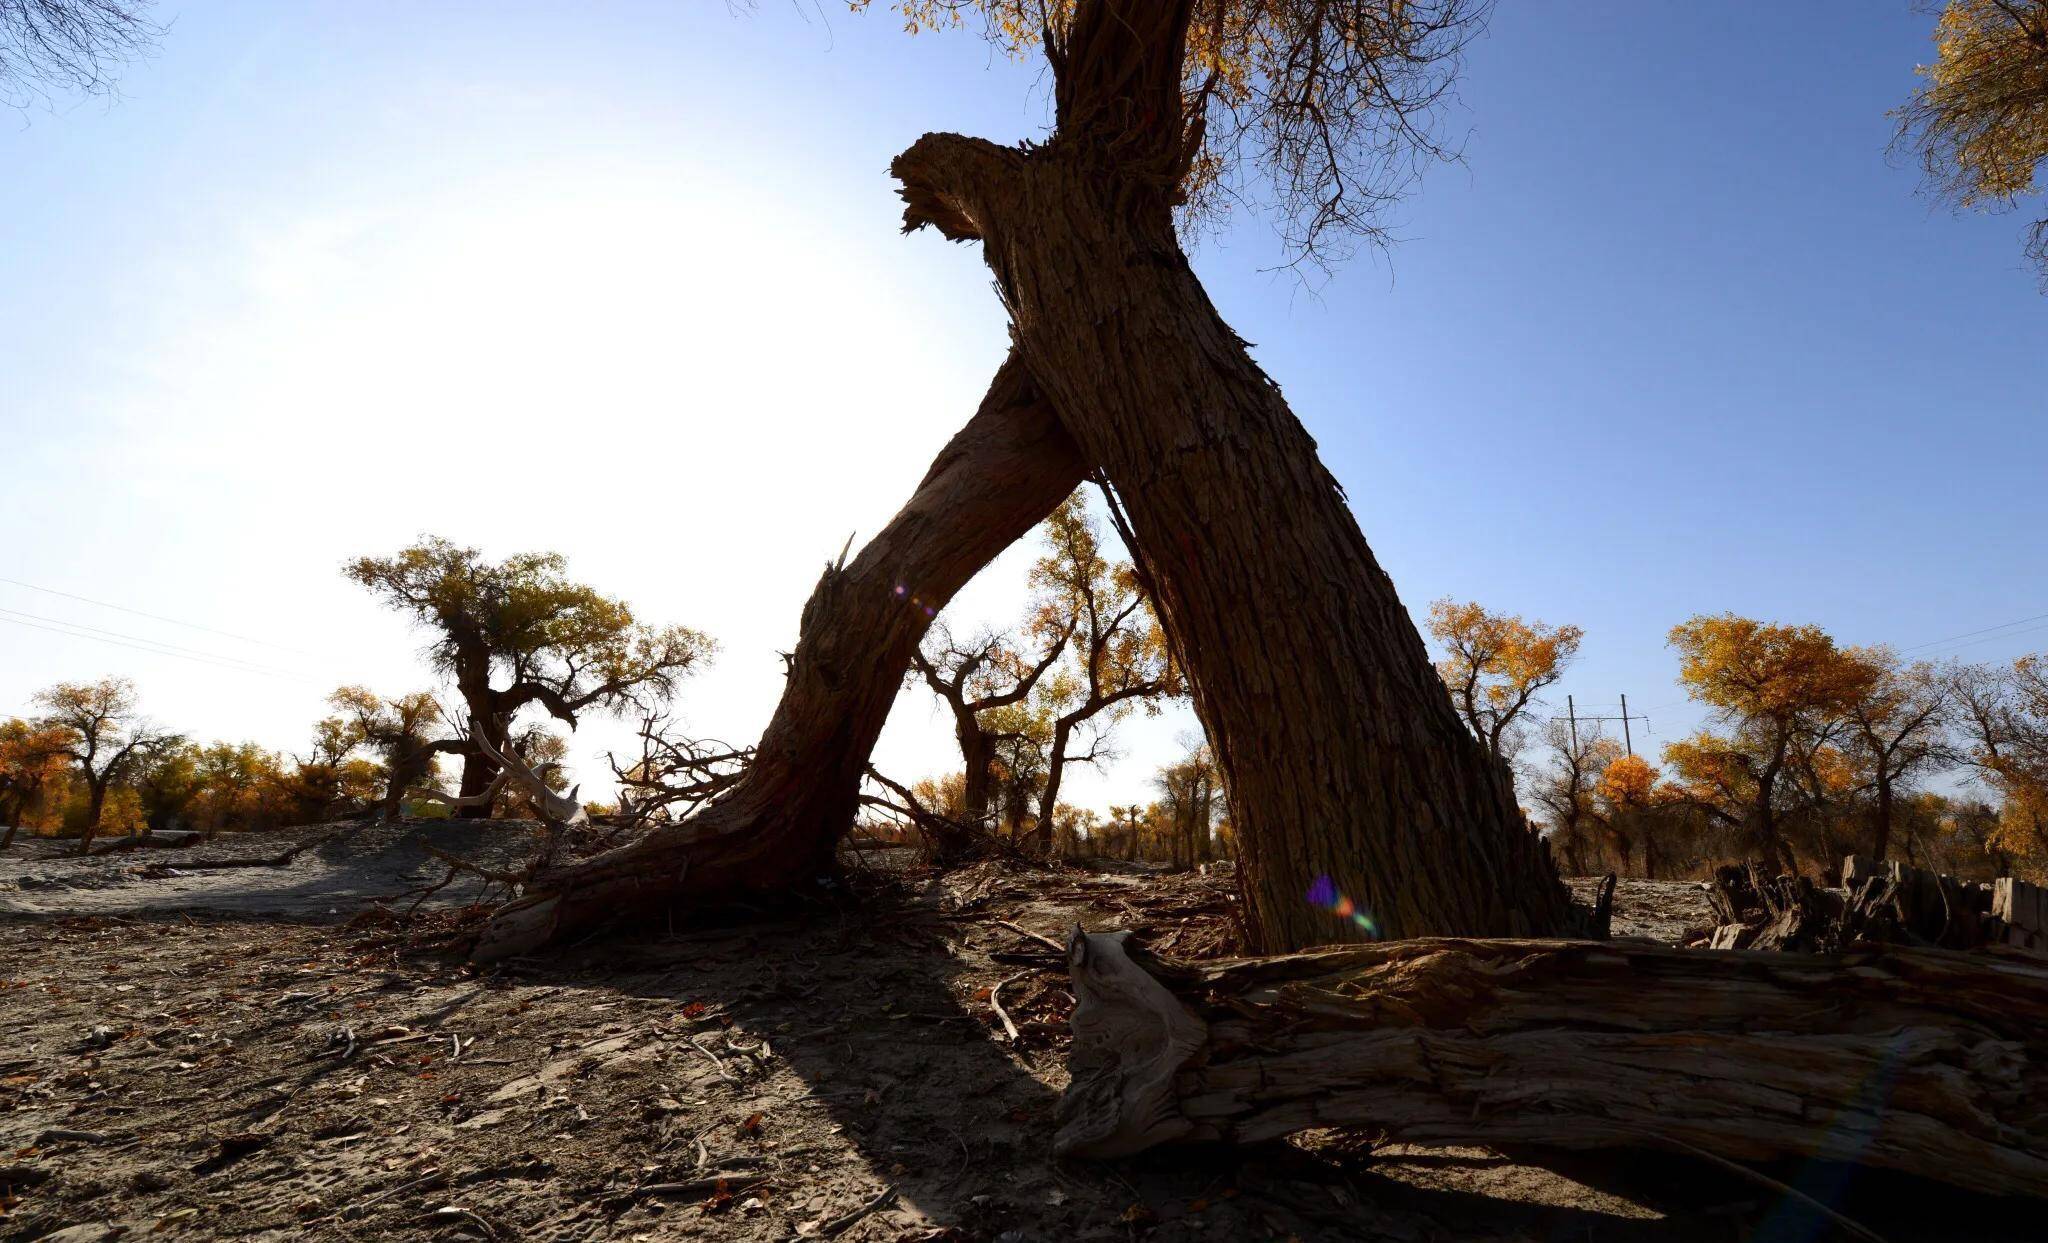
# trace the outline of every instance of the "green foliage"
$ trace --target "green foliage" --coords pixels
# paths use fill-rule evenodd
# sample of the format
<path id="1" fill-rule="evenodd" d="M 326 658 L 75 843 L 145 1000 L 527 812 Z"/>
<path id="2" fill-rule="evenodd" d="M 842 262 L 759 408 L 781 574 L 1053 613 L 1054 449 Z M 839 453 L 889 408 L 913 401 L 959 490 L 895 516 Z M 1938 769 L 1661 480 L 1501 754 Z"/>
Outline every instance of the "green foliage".
<path id="1" fill-rule="evenodd" d="M 571 717 L 582 708 L 656 707 L 671 697 L 678 679 L 711 654 L 715 646 L 708 636 L 681 626 L 656 628 L 639 624 L 627 604 L 566 578 L 564 558 L 554 553 L 521 553 L 491 564 L 476 550 L 429 537 L 387 558 L 360 558 L 345 565 L 344 573 L 434 634 L 427 650 L 435 671 L 453 678 L 469 693 L 469 682 L 497 679 Z"/>

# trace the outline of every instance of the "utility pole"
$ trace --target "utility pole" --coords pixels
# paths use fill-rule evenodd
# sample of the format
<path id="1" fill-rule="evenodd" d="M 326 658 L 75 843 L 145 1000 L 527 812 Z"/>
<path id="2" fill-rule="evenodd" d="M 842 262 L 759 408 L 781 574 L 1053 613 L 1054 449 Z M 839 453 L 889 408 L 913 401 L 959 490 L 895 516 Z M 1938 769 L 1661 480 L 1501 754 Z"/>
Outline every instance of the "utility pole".
<path id="1" fill-rule="evenodd" d="M 1621 695 L 1621 714 L 1617 716 L 1590 716 L 1583 719 L 1589 723 L 1617 721 L 1622 723 L 1627 754 L 1633 756 L 1632 735 L 1630 724 L 1633 720 L 1649 721 L 1648 716 L 1632 716 L 1629 712 L 1625 695 Z M 1580 721 L 1576 714 L 1574 696 L 1567 694 L 1567 711 L 1573 750 L 1577 751 L 1579 747 L 1579 737 L 1577 727 Z"/>

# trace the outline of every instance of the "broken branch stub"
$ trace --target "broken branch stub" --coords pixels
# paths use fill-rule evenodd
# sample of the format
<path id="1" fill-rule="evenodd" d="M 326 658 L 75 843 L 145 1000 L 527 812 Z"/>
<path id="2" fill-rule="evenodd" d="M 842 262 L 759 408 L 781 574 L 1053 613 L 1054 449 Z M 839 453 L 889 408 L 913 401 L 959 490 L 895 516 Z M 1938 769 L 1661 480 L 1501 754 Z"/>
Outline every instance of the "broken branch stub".
<path id="1" fill-rule="evenodd" d="M 1167 963 L 1125 945 L 1122 935 L 1092 934 L 1069 941 L 1076 1006 L 1071 1085 L 1062 1100 L 1056 1148 L 1065 1155 L 1113 1157 L 1169 1141 L 1257 1142 L 1311 1127 L 1356 1126 L 1419 1145 L 1693 1148 L 1734 1162 L 1818 1158 L 1897 1170 L 1989 1194 L 2042 1195 L 2048 1176 L 2048 963 L 2020 953 L 1892 947 L 1827 956 L 1558 941 L 1422 939 L 1247 960 Z"/>

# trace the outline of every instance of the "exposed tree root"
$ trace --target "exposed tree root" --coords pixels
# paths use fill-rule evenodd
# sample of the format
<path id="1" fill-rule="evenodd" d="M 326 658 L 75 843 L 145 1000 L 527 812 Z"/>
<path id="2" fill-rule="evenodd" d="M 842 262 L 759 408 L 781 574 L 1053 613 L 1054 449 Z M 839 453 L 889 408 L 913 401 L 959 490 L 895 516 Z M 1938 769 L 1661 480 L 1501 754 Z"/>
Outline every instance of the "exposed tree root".
<path id="1" fill-rule="evenodd" d="M 180 861 L 177 866 L 182 871 L 251 868 L 282 867 L 290 864 L 295 858 L 306 850 L 338 840 L 355 832 L 364 825 L 358 823 L 330 832 L 307 838 L 274 855 L 252 858 L 203 858 Z"/>

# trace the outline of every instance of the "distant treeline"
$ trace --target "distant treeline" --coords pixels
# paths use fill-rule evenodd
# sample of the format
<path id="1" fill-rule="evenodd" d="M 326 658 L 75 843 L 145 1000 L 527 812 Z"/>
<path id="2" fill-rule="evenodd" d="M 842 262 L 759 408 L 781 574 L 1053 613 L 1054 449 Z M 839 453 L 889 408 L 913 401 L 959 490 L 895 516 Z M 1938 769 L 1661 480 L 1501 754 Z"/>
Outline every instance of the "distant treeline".
<path id="1" fill-rule="evenodd" d="M 1428 622 L 1448 700 L 1519 795 L 1563 871 L 1687 878 L 1737 858 L 1824 875 L 1850 852 L 1970 876 L 2048 873 L 2048 658 L 2028 655 L 2008 664 L 1906 662 L 1890 648 L 1841 646 L 1816 626 L 1769 624 L 1731 615 L 1695 617 L 1669 632 L 1685 693 L 1710 713 L 1706 729 L 1639 756 L 1599 719 L 1544 714 L 1542 698 L 1575 659 L 1584 634 L 1449 600 L 1433 605 Z M 638 714 L 638 752 L 609 758 L 620 796 L 591 810 L 645 823 L 681 816 L 731 784 L 751 752 L 669 731 L 667 713 L 682 680 L 716 649 L 709 637 L 679 626 L 643 626 L 624 603 L 566 579 L 560 557 L 532 553 L 489 564 L 475 551 L 430 538 L 387 559 L 359 559 L 345 569 L 428 634 L 427 661 L 448 691 L 384 697 L 358 686 L 335 690 L 302 751 L 276 752 L 250 742 L 200 742 L 152 723 L 126 680 L 56 684 L 36 694 L 30 714 L 0 720 L 0 833 L 78 836 L 172 828 L 238 832 L 369 814 L 531 815 L 532 809 L 491 756 L 513 755 L 564 789 L 564 741 L 546 723 L 576 724 L 579 713 Z M 1023 622 L 963 639 L 940 618 L 908 675 L 950 710 L 961 767 L 907 783 L 870 769 L 860 828 L 869 839 L 913 841 L 938 858 L 988 847 L 1195 865 L 1233 853 L 1225 774 L 1202 738 L 1152 777 L 1156 798 L 1095 810 L 1059 798 L 1072 767 L 1112 762 L 1117 724 L 1190 693 L 1135 567 L 1110 557 L 1078 492 L 1047 521 Z"/>
<path id="2" fill-rule="evenodd" d="M 1537 694 L 1555 683 L 1578 650 L 1582 633 L 1446 601 L 1432 609 L 1430 631 L 1447 654 L 1438 667 L 1457 707 L 1476 735 L 1513 772 L 1533 822 L 1548 835 L 1559 864 L 1568 873 L 1616 872 L 1649 877 L 1696 877 L 1718 863 L 1752 857 L 1780 870 L 1828 875 L 1850 852 L 1975 877 L 2048 871 L 2048 660 L 2031 655 L 2007 664 L 1906 662 L 1888 647 L 1842 647 L 1817 626 L 1764 623 L 1732 615 L 1694 617 L 1669 632 L 1685 692 L 1711 714 L 1706 729 L 1662 747 L 1661 765 L 1631 752 L 1604 722 L 1533 714 Z M 1936 793 L 1935 783 L 1965 794 Z"/>

